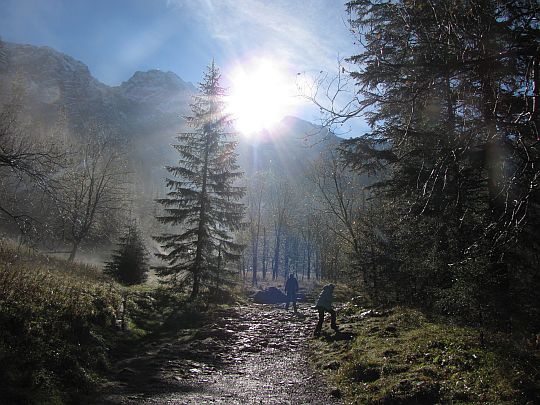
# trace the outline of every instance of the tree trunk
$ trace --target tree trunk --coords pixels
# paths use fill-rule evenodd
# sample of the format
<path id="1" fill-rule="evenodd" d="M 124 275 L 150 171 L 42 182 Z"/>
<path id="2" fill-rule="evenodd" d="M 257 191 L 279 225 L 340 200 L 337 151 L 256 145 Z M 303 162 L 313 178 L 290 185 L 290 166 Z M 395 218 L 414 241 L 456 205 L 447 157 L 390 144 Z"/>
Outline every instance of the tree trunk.
<path id="1" fill-rule="evenodd" d="M 216 293 L 218 293 L 220 282 L 222 259 L 222 245 L 220 242 L 218 253 L 218 262 L 216 274 Z"/>
<path id="2" fill-rule="evenodd" d="M 192 301 L 197 298 L 197 297 L 199 293 L 200 281 L 199 277 L 200 279 L 199 273 L 195 273 L 193 276 L 193 282 L 192 289 L 190 297 L 191 302 Z"/>
<path id="3" fill-rule="evenodd" d="M 276 241 L 274 254 L 273 265 L 273 270 L 272 279 L 275 280 L 277 279 L 279 270 L 279 266 L 280 246 L 281 241 L 280 238 L 280 233 L 281 232 L 277 231 L 276 236 Z"/>
<path id="4" fill-rule="evenodd" d="M 536 133 L 537 140 L 540 140 L 540 84 L 540 57 L 536 56 L 533 61 L 533 94 L 532 113 L 531 118 L 533 122 Z"/>
<path id="5" fill-rule="evenodd" d="M 289 274 L 289 270 L 290 256 L 289 258 L 290 252 L 290 239 L 288 235 L 285 240 L 284 253 L 284 274 L 285 280 L 288 278 Z"/>
<path id="6" fill-rule="evenodd" d="M 304 279 L 306 272 L 306 263 L 307 253 L 307 249 L 304 245 L 303 251 L 302 266 L 302 280 Z"/>
<path id="7" fill-rule="evenodd" d="M 69 259 L 68 257 L 68 262 L 73 262 L 75 257 L 78 250 L 78 247 L 80 243 L 80 241 L 74 241 L 73 244 L 70 254 Z"/>
<path id="8" fill-rule="evenodd" d="M 255 286 L 257 285 L 257 268 L 258 254 L 258 250 L 257 246 L 254 246 L 254 249 L 252 257 L 252 285 Z"/>
<path id="9" fill-rule="evenodd" d="M 268 248 L 267 246 L 266 229 L 267 228 L 263 227 L 263 249 L 262 266 L 263 280 L 266 280 L 267 266 L 267 253 Z"/>
<path id="10" fill-rule="evenodd" d="M 309 280 L 311 277 L 311 262 L 312 250 L 310 245 L 308 243 L 307 252 L 307 279 Z"/>
<path id="11" fill-rule="evenodd" d="M 197 236 L 197 240 L 195 258 L 193 265 L 193 286 L 190 298 L 193 301 L 199 293 L 200 275 L 202 268 L 203 258 L 202 253 L 208 242 L 205 232 L 205 228 L 207 224 L 207 215 L 206 211 L 207 205 L 207 187 L 208 165 L 210 141 L 209 134 L 207 134 L 204 154 L 203 169 L 202 168 L 203 174 L 200 198 L 200 210 Z"/>

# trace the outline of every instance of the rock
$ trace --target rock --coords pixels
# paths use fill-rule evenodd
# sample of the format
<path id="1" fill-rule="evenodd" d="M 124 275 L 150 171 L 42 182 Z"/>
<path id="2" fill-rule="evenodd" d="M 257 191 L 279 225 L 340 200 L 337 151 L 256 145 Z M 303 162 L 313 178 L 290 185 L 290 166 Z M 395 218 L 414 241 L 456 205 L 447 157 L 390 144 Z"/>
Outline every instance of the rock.
<path id="1" fill-rule="evenodd" d="M 385 329 L 386 332 L 392 333 L 396 333 L 397 331 L 397 327 L 393 324 L 389 324 Z"/>
<path id="2" fill-rule="evenodd" d="M 340 361 L 334 360 L 330 362 L 322 366 L 324 367 L 321 368 L 328 370 L 337 370 L 341 365 Z"/>
<path id="3" fill-rule="evenodd" d="M 272 304 L 285 303 L 287 300 L 287 296 L 281 291 L 275 287 L 270 287 L 264 290 L 259 291 L 252 297 L 256 303 L 267 304 Z"/>
<path id="4" fill-rule="evenodd" d="M 338 388 L 333 388 L 330 392 L 330 396 L 334 398 L 338 398 L 338 399 L 342 397 L 342 393 L 340 389 Z"/>

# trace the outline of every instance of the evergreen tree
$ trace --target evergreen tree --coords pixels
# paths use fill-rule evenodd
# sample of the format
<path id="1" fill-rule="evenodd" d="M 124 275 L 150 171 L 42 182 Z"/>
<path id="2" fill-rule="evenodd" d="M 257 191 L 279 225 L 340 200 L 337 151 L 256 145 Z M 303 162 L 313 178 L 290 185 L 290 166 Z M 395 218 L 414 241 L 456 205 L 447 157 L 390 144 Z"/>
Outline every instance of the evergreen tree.
<path id="1" fill-rule="evenodd" d="M 234 242 L 231 233 L 240 229 L 245 207 L 238 201 L 244 196 L 244 189 L 233 184 L 242 175 L 236 163 L 237 155 L 235 151 L 237 142 L 229 139 L 235 134 L 229 130 L 232 122 L 230 116 L 225 113 L 224 90 L 219 84 L 220 76 L 219 70 L 212 61 L 199 85 L 200 93 L 194 97 L 191 106 L 192 115 L 186 118 L 187 124 L 191 131 L 180 133 L 177 138 L 178 144 L 172 145 L 180 155 L 178 165 L 165 168 L 172 176 L 166 180 L 166 185 L 169 190 L 165 198 L 157 200 L 164 208 L 164 215 L 156 217 L 161 223 L 179 227 L 179 231 L 163 234 L 155 238 L 161 245 L 164 251 L 157 256 L 168 264 L 158 268 L 158 273 L 177 287 L 189 279 L 192 283 L 191 299 L 197 298 L 202 286 L 218 286 L 225 278 L 224 264 L 238 259 L 242 246 Z"/>
<path id="2" fill-rule="evenodd" d="M 147 279 L 148 267 L 148 254 L 136 225 L 132 224 L 128 226 L 126 233 L 120 239 L 117 250 L 113 253 L 111 261 L 106 263 L 104 272 L 115 279 L 122 284 L 127 285 L 132 285 L 144 283 Z"/>
<path id="3" fill-rule="evenodd" d="M 385 167 L 386 173 L 377 186 L 380 207 L 388 207 L 393 218 L 399 220 L 399 228 L 387 237 L 396 245 L 400 279 L 410 282 L 409 295 L 414 302 L 429 306 L 452 290 L 443 307 L 458 302 L 478 313 L 490 313 L 493 319 L 503 319 L 512 295 L 517 299 L 520 292 L 508 289 L 521 283 L 508 269 L 524 260 L 525 249 L 517 250 L 512 246 L 521 246 L 529 239 L 527 229 L 538 216 L 539 119 L 538 107 L 540 83 L 537 15 L 540 7 L 535 1 L 435 0 L 430 2 L 371 0 L 356 0 L 348 3 L 353 30 L 364 47 L 361 53 L 350 58 L 359 68 L 350 74 L 357 81 L 363 101 L 360 107 L 370 112 L 366 115 L 373 129 L 370 135 L 344 142 L 343 153 L 348 163 L 366 173 Z M 529 281 L 536 270 L 532 266 L 521 275 Z M 395 260 L 376 260 L 396 267 Z M 381 256 L 386 251 L 381 243 Z"/>

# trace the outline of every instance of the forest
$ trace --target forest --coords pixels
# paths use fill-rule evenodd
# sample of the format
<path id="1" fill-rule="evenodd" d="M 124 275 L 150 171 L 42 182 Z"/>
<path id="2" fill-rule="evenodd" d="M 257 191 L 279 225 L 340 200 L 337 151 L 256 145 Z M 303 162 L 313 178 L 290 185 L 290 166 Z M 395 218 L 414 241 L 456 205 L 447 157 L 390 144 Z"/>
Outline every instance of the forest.
<path id="1" fill-rule="evenodd" d="M 535 231 L 540 225 L 540 7 L 535 0 L 352 0 L 343 5 L 356 52 L 340 60 L 335 72 L 321 72 L 301 95 L 320 111 L 320 126 L 288 117 L 260 144 L 247 142 L 235 129 L 220 68 L 212 59 L 188 96 L 175 96 L 174 112 L 153 109 L 146 120 L 147 107 L 93 83 L 87 68 L 76 67 L 55 94 L 41 89 L 38 97 L 53 97 L 51 102 L 38 102 L 35 88 L 48 89 L 38 78 L 49 64 L 24 66 L 21 47 L 0 40 L 0 362 L 11 365 L 0 370 L 0 403 L 190 403 L 213 399 L 219 403 L 250 403 L 337 403 L 402 404 L 457 403 L 537 403 L 540 399 L 540 242 Z M 282 290 L 291 274 L 300 282 L 300 315 L 292 315 L 280 305 L 253 304 L 253 294 L 273 286 Z M 334 284 L 339 333 L 324 326 L 322 338 L 311 336 L 317 316 L 312 307 L 323 285 Z M 305 379 L 299 394 L 284 393 L 272 375 L 278 359 L 286 359 L 287 344 L 297 356 L 292 369 Z M 364 118 L 371 130 L 347 138 L 336 136 L 341 126 Z M 218 371 L 219 390 L 233 390 L 228 398 L 202 388 Z M 248 365 L 254 363 L 270 388 L 261 388 Z"/>

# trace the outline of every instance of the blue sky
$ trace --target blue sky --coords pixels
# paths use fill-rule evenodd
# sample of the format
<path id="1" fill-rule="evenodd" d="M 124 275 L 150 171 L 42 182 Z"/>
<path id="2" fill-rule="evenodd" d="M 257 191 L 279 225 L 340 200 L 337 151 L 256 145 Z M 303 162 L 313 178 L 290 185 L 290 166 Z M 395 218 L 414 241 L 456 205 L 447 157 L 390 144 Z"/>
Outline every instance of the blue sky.
<path id="1" fill-rule="evenodd" d="M 117 85 L 126 80 L 137 70 L 160 69 L 177 73 L 182 79 L 196 83 L 200 80 L 204 68 L 213 58 L 225 74 L 234 66 L 258 57 L 278 61 L 285 74 L 292 78 L 299 73 L 310 75 L 337 71 L 337 59 L 354 54 L 353 40 L 347 29 L 345 7 L 340 0 L 108 0 L 0 0 L 0 34 L 5 41 L 50 46 L 85 63 L 96 78 L 109 85 Z M 316 120 L 314 109 L 306 106 L 299 114 L 304 119 Z M 358 121 L 355 126 L 364 126 Z"/>

